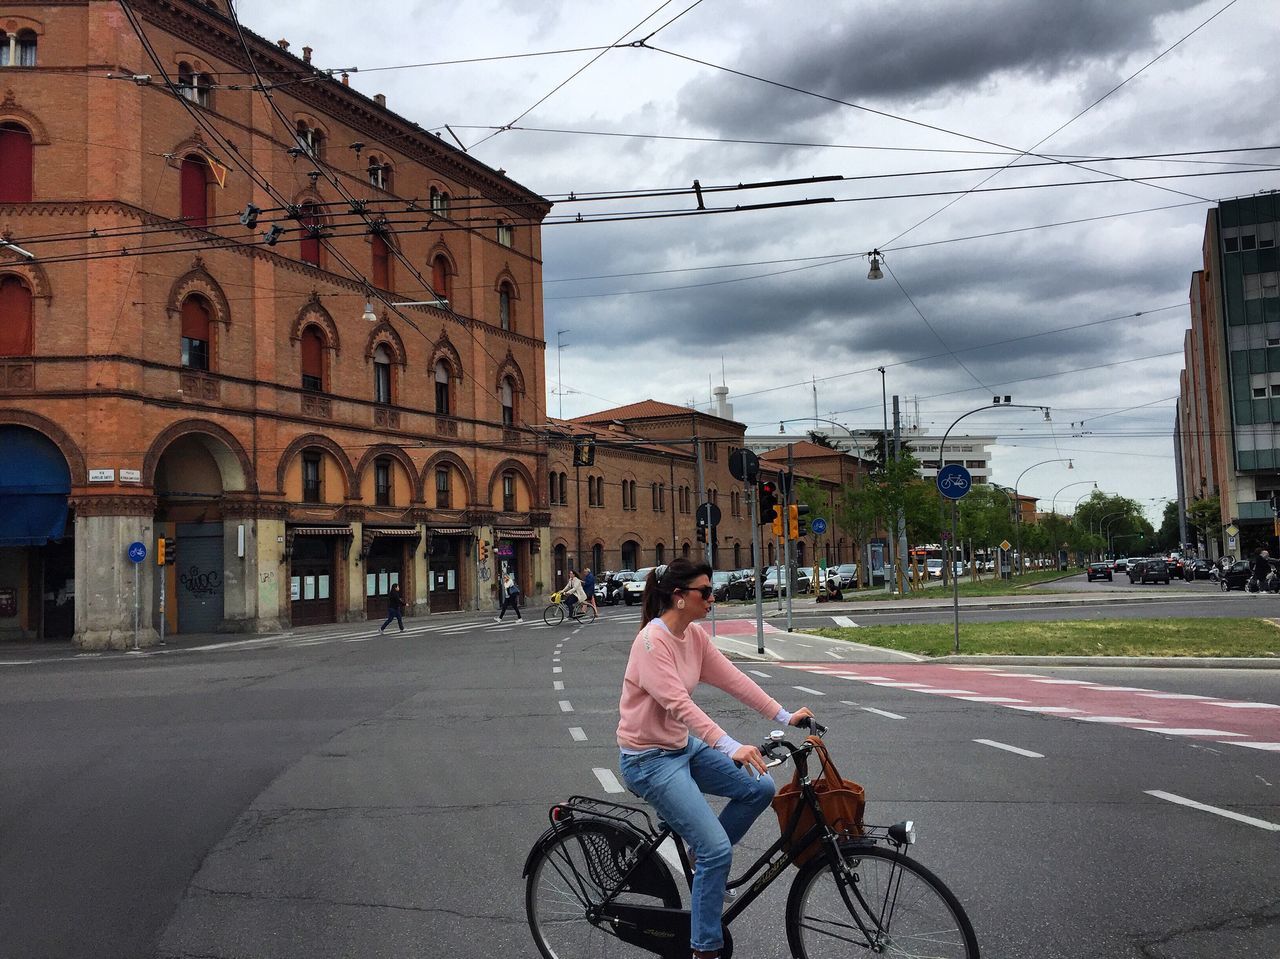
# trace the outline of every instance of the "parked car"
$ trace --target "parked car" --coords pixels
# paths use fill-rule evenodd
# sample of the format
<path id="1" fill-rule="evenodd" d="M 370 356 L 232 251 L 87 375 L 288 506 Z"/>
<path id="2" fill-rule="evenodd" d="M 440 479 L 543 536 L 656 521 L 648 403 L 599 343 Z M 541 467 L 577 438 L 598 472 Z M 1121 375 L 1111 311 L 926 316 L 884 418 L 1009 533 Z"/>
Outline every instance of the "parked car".
<path id="1" fill-rule="evenodd" d="M 630 579 L 623 583 L 622 592 L 624 604 L 628 606 L 639 603 L 642 597 L 646 580 L 653 567 L 636 570 Z"/>
<path id="2" fill-rule="evenodd" d="M 1190 582 L 1199 579 L 1209 579 L 1213 578 L 1213 572 L 1214 568 L 1207 561 L 1200 559 L 1184 560 L 1183 573 L 1184 580 Z"/>
<path id="3" fill-rule="evenodd" d="M 770 598 L 779 596 L 779 568 L 775 566 L 766 569 L 761 594 L 763 598 Z M 811 581 L 802 569 L 797 571 L 796 580 L 797 593 L 805 593 L 811 589 Z M 784 576 L 781 594 L 786 595 L 787 589 Z"/>
<path id="4" fill-rule="evenodd" d="M 828 570 L 828 579 L 836 578 L 841 589 L 854 588 L 858 585 L 858 565 L 853 563 L 839 565 Z"/>
<path id="5" fill-rule="evenodd" d="M 1148 557 L 1133 561 L 1128 565 L 1127 574 L 1131 584 L 1137 583 L 1160 582 L 1166 584 L 1170 584 L 1170 571 L 1167 563 L 1163 558 L 1155 557 Z"/>
<path id="6" fill-rule="evenodd" d="M 1229 591 L 1233 589 L 1244 589 L 1247 582 L 1252 575 L 1251 564 L 1247 561 L 1241 560 L 1217 571 L 1217 577 L 1221 591 Z"/>
<path id="7" fill-rule="evenodd" d="M 1097 579 L 1104 579 L 1108 581 L 1113 581 L 1113 575 L 1112 570 L 1109 564 L 1105 562 L 1090 563 L 1087 569 L 1087 581 L 1091 582 Z"/>
<path id="8" fill-rule="evenodd" d="M 744 578 L 738 573 L 733 571 L 717 571 L 712 574 L 712 585 L 714 592 L 714 597 L 717 602 L 722 602 L 730 600 L 749 600 L 754 598 L 754 585 L 752 580 Z"/>

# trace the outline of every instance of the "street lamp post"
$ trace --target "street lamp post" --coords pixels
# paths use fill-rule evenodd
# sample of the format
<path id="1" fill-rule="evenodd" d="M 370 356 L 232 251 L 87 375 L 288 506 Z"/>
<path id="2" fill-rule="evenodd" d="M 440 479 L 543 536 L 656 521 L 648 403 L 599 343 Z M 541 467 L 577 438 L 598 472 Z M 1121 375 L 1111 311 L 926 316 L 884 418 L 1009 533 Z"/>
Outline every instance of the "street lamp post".
<path id="1" fill-rule="evenodd" d="M 958 579 L 955 575 L 954 562 L 954 554 L 958 530 L 958 500 L 952 500 L 952 526 L 951 535 L 946 552 L 944 575 L 950 575 L 953 589 L 954 654 L 959 654 L 959 624 Z M 945 454 L 946 443 L 951 431 L 961 421 L 969 416 L 985 410 L 1014 408 L 1042 410 L 1047 421 L 1050 417 L 1050 409 L 1046 406 L 1021 404 L 1012 404 L 1009 396 L 1001 397 L 993 397 L 993 402 L 961 414 L 948 427 L 939 446 L 939 471 L 946 467 Z"/>
<path id="2" fill-rule="evenodd" d="M 1079 485 L 1093 483 L 1096 489 L 1096 481 L 1090 480 L 1078 481 L 1066 485 L 1059 489 L 1054 495 L 1051 500 L 1051 512 L 1056 513 L 1056 498 L 1066 489 Z"/>
<path id="3" fill-rule="evenodd" d="M 1021 549 L 1020 532 L 1022 511 L 1018 491 L 1019 484 L 1027 472 L 1040 466 L 1056 462 L 1068 462 L 1068 470 L 1073 469 L 1072 459 L 1068 458 L 1057 458 L 1038 462 L 1024 469 L 1019 475 L 1013 487 L 1016 506 L 1015 541 L 1016 550 L 1018 555 L 1018 572 L 1020 576 L 1023 571 L 1024 562 Z"/>

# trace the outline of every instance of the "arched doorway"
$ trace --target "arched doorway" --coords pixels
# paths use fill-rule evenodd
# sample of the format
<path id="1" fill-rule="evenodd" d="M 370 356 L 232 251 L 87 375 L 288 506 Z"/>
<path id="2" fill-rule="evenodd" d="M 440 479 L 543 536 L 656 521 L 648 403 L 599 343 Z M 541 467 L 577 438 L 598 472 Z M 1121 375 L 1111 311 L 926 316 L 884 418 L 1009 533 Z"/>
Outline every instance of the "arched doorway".
<path id="1" fill-rule="evenodd" d="M 634 540 L 628 540 L 622 543 L 621 549 L 622 569 L 627 570 L 635 570 L 639 568 L 639 544 Z"/>
<path id="2" fill-rule="evenodd" d="M 169 442 L 157 458 L 153 482 L 157 498 L 156 535 L 176 542 L 177 560 L 165 569 L 165 592 L 170 599 L 165 604 L 166 631 L 176 633 L 195 633 L 219 631 L 225 620 L 225 590 L 228 579 L 222 501 L 224 492 L 244 490 L 246 480 L 242 464 L 226 443 L 207 432 L 186 432 Z"/>
<path id="3" fill-rule="evenodd" d="M 553 577 L 554 587 L 557 591 L 562 588 L 567 579 L 568 562 L 566 545 L 560 544 L 553 548 Z"/>
<path id="4" fill-rule="evenodd" d="M 0 639 L 71 640 L 75 626 L 75 556 L 71 525 L 68 520 L 68 497 L 71 487 L 71 471 L 61 450 L 46 435 L 24 426 L 0 425 L 0 501 Z"/>

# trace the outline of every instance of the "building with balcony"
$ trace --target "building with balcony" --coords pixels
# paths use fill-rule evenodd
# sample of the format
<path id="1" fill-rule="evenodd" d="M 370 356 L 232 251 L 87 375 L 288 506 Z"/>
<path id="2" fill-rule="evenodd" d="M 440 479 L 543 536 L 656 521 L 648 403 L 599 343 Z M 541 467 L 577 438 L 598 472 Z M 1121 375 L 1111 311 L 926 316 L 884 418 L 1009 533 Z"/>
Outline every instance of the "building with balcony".
<path id="1" fill-rule="evenodd" d="M 400 584 L 411 613 L 489 606 L 500 573 L 509 569 L 530 593 L 550 544 L 545 441 L 526 424 L 545 424 L 540 225 L 548 202 L 311 64 L 309 56 L 245 31 L 252 63 L 274 86 L 270 102 L 248 82 L 227 85 L 218 78 L 252 76 L 251 60 L 225 0 L 133 0 L 129 3 L 23 3 L 0 16 L 7 53 L 0 60 L 0 451 L 0 638 L 69 639 L 88 649 L 133 645 L 135 601 L 142 610 L 140 643 L 154 642 L 160 622 L 159 591 L 163 575 L 170 632 L 273 630 L 290 625 L 381 617 L 391 585 Z M 151 563 L 158 536 L 177 539 L 177 562 L 160 570 Z M 136 578 L 126 551 L 136 541 L 151 552 Z"/>

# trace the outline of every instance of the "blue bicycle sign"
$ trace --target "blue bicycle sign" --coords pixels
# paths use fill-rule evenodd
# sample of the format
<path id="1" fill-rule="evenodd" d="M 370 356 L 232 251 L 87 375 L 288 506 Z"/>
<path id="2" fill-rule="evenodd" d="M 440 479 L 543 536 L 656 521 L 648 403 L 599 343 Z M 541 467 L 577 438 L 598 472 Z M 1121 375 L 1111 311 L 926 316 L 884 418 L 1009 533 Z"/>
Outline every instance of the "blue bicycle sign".
<path id="1" fill-rule="evenodd" d="M 127 555 L 130 561 L 136 564 L 141 562 L 145 559 L 147 552 L 145 545 L 140 542 L 132 542 L 127 550 Z"/>
<path id="2" fill-rule="evenodd" d="M 971 487 L 971 476 L 966 468 L 958 464 L 948 464 L 938 471 L 936 483 L 941 496 L 954 500 L 958 500 L 968 493 Z"/>

